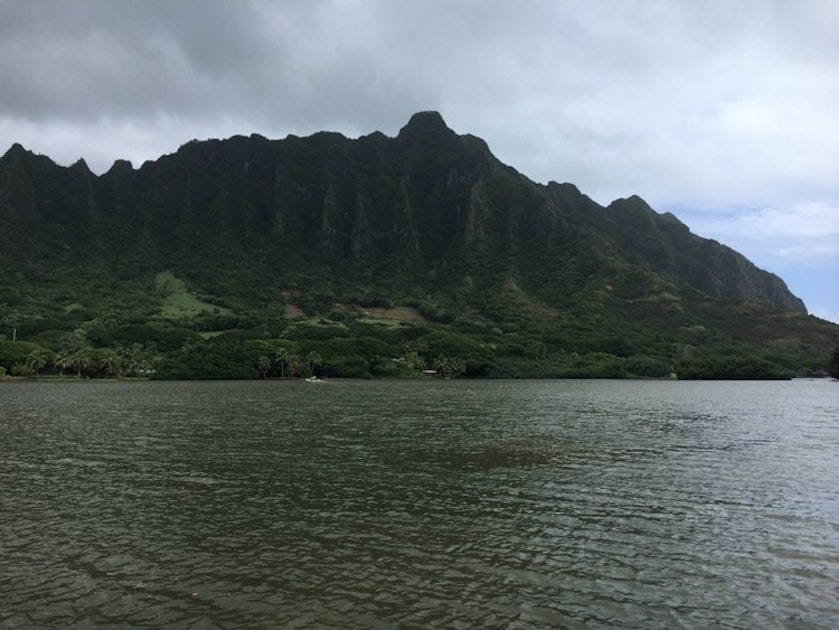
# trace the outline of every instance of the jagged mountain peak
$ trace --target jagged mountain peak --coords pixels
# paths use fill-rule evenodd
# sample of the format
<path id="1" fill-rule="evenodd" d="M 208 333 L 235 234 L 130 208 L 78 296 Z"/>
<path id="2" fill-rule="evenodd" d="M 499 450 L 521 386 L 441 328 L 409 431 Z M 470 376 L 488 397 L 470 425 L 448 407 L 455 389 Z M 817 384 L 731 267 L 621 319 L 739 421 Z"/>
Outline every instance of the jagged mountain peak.
<path id="1" fill-rule="evenodd" d="M 131 161 L 123 159 L 118 159 L 114 161 L 111 167 L 107 172 L 111 174 L 120 173 L 129 173 L 134 171 L 133 165 Z"/>
<path id="2" fill-rule="evenodd" d="M 613 200 L 607 207 L 609 210 L 626 209 L 640 210 L 645 212 L 656 213 L 647 202 L 643 198 L 636 194 L 633 194 L 627 197 L 624 197 Z"/>
<path id="3" fill-rule="evenodd" d="M 41 156 L 26 148 L 22 144 L 15 142 L 11 146 L 1 158 L 0 156 L 0 165 L 10 163 L 19 163 L 23 161 L 29 162 L 27 161 L 35 160 L 39 158 L 48 159 Z"/>
<path id="4" fill-rule="evenodd" d="M 26 167 L 26 180 L 12 167 L 0 184 L 0 212 L 29 219 L 23 230 L 54 231 L 56 240 L 75 230 L 78 243 L 88 242 L 107 251 L 116 241 L 133 247 L 142 232 L 172 253 L 200 244 L 203 235 L 223 240 L 230 248 L 246 246 L 313 254 L 338 265 L 348 260 L 375 263 L 392 259 L 414 271 L 457 262 L 481 247 L 499 270 L 528 267 L 532 258 L 561 275 L 569 251 L 583 252 L 585 235 L 593 235 L 629 265 L 643 265 L 662 277 L 717 298 L 758 300 L 792 310 L 805 310 L 797 298 L 746 260 L 729 256 L 719 245 L 693 235 L 680 223 L 658 214 L 636 194 L 601 207 L 570 184 L 536 184 L 495 159 L 482 139 L 454 132 L 436 110 L 414 113 L 395 139 L 376 133 L 353 140 L 332 131 L 274 141 L 256 135 L 188 142 L 173 153 L 134 170 L 128 162 L 118 161 L 102 177 L 92 177 L 83 159 L 66 169 L 15 144 L 0 163 L 39 164 L 37 169 Z M 78 222 L 95 215 L 98 222 Z"/>
<path id="5" fill-rule="evenodd" d="M 400 131 L 397 137 L 401 140 L 411 140 L 420 137 L 453 137 L 457 135 L 454 131 L 450 129 L 439 112 L 430 110 L 428 111 L 421 111 L 412 115 L 408 122 Z"/>
<path id="6" fill-rule="evenodd" d="M 77 171 L 88 174 L 92 174 L 84 158 L 79 158 L 70 166 L 70 170 Z"/>
<path id="7" fill-rule="evenodd" d="M 31 153 L 21 144 L 15 141 L 11 146 L 6 152 L 3 156 L 3 159 L 11 157 L 22 154 L 27 154 Z"/>

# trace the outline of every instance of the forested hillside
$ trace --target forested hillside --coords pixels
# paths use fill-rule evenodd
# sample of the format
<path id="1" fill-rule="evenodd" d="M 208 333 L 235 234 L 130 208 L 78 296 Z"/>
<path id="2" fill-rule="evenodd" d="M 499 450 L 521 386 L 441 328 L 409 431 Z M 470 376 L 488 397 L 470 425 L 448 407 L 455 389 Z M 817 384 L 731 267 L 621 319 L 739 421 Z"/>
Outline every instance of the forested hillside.
<path id="1" fill-rule="evenodd" d="M 0 367 L 17 375 L 150 376 L 161 378 L 249 378 L 299 376 L 415 376 L 431 370 L 441 375 L 479 377 L 621 377 L 760 378 L 824 373 L 839 338 L 839 326 L 813 318 L 780 278 L 759 269 L 734 250 L 695 235 L 673 215 L 657 213 L 637 196 L 600 206 L 570 184 L 538 185 L 497 160 L 481 139 L 452 132 L 436 112 L 420 112 L 393 138 L 376 133 L 353 140 L 331 132 L 274 141 L 258 136 L 192 142 L 137 169 L 122 160 L 98 177 L 81 161 L 66 169 L 15 144 L 0 160 Z"/>

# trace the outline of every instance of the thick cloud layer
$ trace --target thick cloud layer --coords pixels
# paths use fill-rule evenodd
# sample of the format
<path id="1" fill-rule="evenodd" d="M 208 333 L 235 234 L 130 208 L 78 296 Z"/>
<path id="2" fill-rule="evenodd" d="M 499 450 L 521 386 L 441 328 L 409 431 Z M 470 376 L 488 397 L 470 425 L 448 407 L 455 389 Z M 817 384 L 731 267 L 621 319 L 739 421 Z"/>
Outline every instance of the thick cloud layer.
<path id="1" fill-rule="evenodd" d="M 500 159 L 538 181 L 570 181 L 601 203 L 637 192 L 660 211 L 672 210 L 697 232 L 730 244 L 763 266 L 782 275 L 816 313 L 839 321 L 839 299 L 825 288 L 839 284 L 839 80 L 839 4 L 831 0 L 671 2 L 667 0 L 533 0 L 516 3 L 490 3 L 477 0 L 310 0 L 258 1 L 78 0 L 71 2 L 0 0 L 0 152 L 17 141 L 66 165 L 82 157 L 99 173 L 120 157 L 138 164 L 173 150 L 190 139 L 256 132 L 272 138 L 330 129 L 354 136 L 379 130 L 393 136 L 414 111 L 437 108 L 455 131 L 482 136 Z"/>

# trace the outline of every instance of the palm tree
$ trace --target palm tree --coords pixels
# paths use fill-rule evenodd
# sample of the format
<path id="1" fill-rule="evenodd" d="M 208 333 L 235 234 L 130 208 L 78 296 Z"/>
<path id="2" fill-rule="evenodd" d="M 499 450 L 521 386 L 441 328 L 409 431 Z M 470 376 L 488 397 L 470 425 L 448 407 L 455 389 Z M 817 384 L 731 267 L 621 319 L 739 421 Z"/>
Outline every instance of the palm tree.
<path id="1" fill-rule="evenodd" d="M 71 355 L 67 350 L 58 352 L 54 361 L 54 365 L 60 368 L 59 379 L 61 379 L 65 370 L 70 364 L 71 360 Z"/>
<path id="2" fill-rule="evenodd" d="M 400 349 L 405 365 L 413 369 L 421 371 L 426 368 L 426 361 L 424 356 L 428 351 L 427 343 L 420 340 L 414 341 L 406 341 L 404 340 L 400 342 Z"/>
<path id="3" fill-rule="evenodd" d="M 318 352 L 314 351 L 310 351 L 306 356 L 305 361 L 307 365 L 308 369 L 309 375 L 314 375 L 314 368 L 322 364 L 322 358 Z"/>
<path id="4" fill-rule="evenodd" d="M 461 360 L 447 357 L 442 354 L 440 354 L 434 359 L 433 366 L 443 378 L 453 378 L 465 371 L 466 367 L 465 363 Z"/>
<path id="5" fill-rule="evenodd" d="M 27 366 L 35 371 L 36 379 L 39 378 L 39 371 L 48 364 L 52 357 L 52 353 L 45 349 L 41 348 L 31 351 L 27 357 Z"/>
<path id="6" fill-rule="evenodd" d="M 464 361 L 459 359 L 452 359 L 449 366 L 450 372 L 449 377 L 454 378 L 466 371 L 466 365 Z"/>
<path id="7" fill-rule="evenodd" d="M 432 363 L 432 368 L 439 373 L 441 377 L 444 377 L 449 367 L 449 359 L 441 353 L 436 356 Z"/>
<path id="8" fill-rule="evenodd" d="M 154 342 L 151 342 L 143 346 L 137 358 L 137 373 L 147 376 L 156 372 L 156 366 L 159 362 L 161 357 Z"/>
<path id="9" fill-rule="evenodd" d="M 82 332 L 78 330 L 74 332 L 62 335 L 53 363 L 55 366 L 60 368 L 59 378 L 62 378 L 65 370 L 72 365 L 72 357 L 82 346 Z"/>
<path id="10" fill-rule="evenodd" d="M 144 352 L 143 345 L 137 342 L 133 342 L 130 346 L 118 349 L 118 354 L 121 364 L 128 375 L 135 375 L 139 372 L 141 364 L 143 360 L 142 356 Z"/>
<path id="11" fill-rule="evenodd" d="M 280 365 L 281 373 L 281 378 L 285 378 L 285 368 L 289 361 L 291 356 L 288 350 L 284 348 L 280 348 L 275 354 L 274 361 Z"/>
<path id="12" fill-rule="evenodd" d="M 91 362 L 90 354 L 86 349 L 80 348 L 69 357 L 69 365 L 77 370 L 76 377 L 81 378 L 83 370 L 89 366 Z"/>
<path id="13" fill-rule="evenodd" d="M 104 372 L 105 377 L 107 377 L 109 373 L 113 373 L 118 378 L 122 378 L 122 360 L 119 352 L 110 348 L 106 348 L 101 352 L 99 360 L 99 366 Z"/>
<path id="14" fill-rule="evenodd" d="M 299 357 L 295 354 L 291 354 L 288 360 L 289 374 L 292 378 L 296 374 L 300 372 L 301 368 L 301 361 Z"/>
<path id="15" fill-rule="evenodd" d="M 0 322 L 5 327 L 12 331 L 12 342 L 16 341 L 16 320 L 9 316 L 5 316 Z"/>
<path id="16" fill-rule="evenodd" d="M 425 361 L 421 355 L 415 351 L 409 351 L 404 357 L 404 363 L 410 368 L 416 370 L 421 371 L 425 369 Z"/>
<path id="17" fill-rule="evenodd" d="M 271 367 L 271 362 L 269 358 L 264 355 L 260 355 L 257 360 L 257 367 L 260 373 L 260 377 L 265 380 L 269 371 Z"/>

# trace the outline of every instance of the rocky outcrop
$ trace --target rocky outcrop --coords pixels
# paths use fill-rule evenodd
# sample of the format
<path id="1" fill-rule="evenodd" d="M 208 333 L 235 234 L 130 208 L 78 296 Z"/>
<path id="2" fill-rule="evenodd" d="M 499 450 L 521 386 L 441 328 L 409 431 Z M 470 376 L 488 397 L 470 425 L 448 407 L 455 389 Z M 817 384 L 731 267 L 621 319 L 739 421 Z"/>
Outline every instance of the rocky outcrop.
<path id="1" fill-rule="evenodd" d="M 288 260 L 301 253 L 337 264 L 387 261 L 418 270 L 458 262 L 478 247 L 501 267 L 516 268 L 519 260 L 554 266 L 559 249 L 596 242 L 609 256 L 661 276 L 665 280 L 715 298 L 768 303 L 790 311 L 807 312 L 802 302 L 791 294 L 780 278 L 759 269 L 731 248 L 695 235 L 672 215 L 659 215 L 638 197 L 617 200 L 604 209 L 570 184 L 538 185 L 496 159 L 482 140 L 452 132 L 438 112 L 419 112 L 391 139 L 378 132 L 353 140 L 336 133 L 321 132 L 305 139 L 293 136 L 273 141 L 257 135 L 187 143 L 175 153 L 135 168 L 121 160 L 100 177 L 90 172 L 83 160 L 66 169 L 15 144 L 0 160 L 0 229 L 7 262 L 26 253 L 14 251 L 16 242 L 32 241 L 95 255 L 120 255 L 140 246 L 170 256 L 211 243 L 231 250 L 280 249 Z"/>

